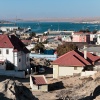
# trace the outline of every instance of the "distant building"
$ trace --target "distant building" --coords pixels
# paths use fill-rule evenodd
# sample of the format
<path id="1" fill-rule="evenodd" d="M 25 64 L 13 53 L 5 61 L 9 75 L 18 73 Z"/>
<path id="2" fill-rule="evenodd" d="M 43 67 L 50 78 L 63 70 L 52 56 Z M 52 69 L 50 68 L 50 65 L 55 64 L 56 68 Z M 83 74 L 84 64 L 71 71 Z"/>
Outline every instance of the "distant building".
<path id="1" fill-rule="evenodd" d="M 97 41 L 97 34 L 90 34 L 90 41 L 91 45 L 93 43 L 94 45 Z"/>
<path id="2" fill-rule="evenodd" d="M 18 30 L 18 27 L 12 27 L 14 26 L 10 27 L 0 27 L 0 31 L 1 30 L 4 32 L 13 31 L 14 30 Z"/>
<path id="3" fill-rule="evenodd" d="M 50 30 L 46 32 L 43 34 L 47 34 L 48 38 L 53 37 L 61 38 L 62 40 L 62 37 L 64 41 L 64 37 L 70 36 L 74 34 L 74 31 L 58 31 L 60 30 L 56 31 L 52 31 Z"/>
<path id="4" fill-rule="evenodd" d="M 100 33 L 98 34 L 97 35 L 97 40 L 96 44 L 99 45 L 100 45 Z"/>
<path id="5" fill-rule="evenodd" d="M 72 42 L 85 42 L 90 43 L 90 33 L 77 32 L 73 34 L 72 37 Z"/>
<path id="6" fill-rule="evenodd" d="M 22 39 L 21 41 L 26 45 L 30 45 L 31 44 L 31 40 Z"/>

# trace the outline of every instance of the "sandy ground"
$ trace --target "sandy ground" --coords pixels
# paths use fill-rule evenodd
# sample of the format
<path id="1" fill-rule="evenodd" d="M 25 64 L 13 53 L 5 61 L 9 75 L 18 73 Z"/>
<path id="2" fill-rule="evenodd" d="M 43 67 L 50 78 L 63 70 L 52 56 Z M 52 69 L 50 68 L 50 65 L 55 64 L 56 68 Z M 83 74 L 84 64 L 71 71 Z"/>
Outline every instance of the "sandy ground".
<path id="1" fill-rule="evenodd" d="M 84 95 L 88 94 L 88 95 L 90 94 L 89 90 L 89 88 L 92 92 L 94 88 L 95 90 L 96 86 L 94 85 L 99 84 L 98 82 L 100 82 L 99 78 L 98 79 L 97 83 L 94 82 L 96 82 L 95 80 L 91 81 L 88 81 L 90 80 L 84 78 L 83 80 L 80 76 L 76 76 L 70 77 L 72 76 L 68 77 L 70 76 L 62 77 L 58 78 L 60 79 L 53 79 L 52 68 L 47 68 L 47 72 L 45 73 L 44 73 L 46 77 L 48 84 L 53 84 L 53 88 L 52 86 L 50 91 L 49 89 L 49 92 L 40 92 L 32 91 L 33 95 L 39 99 L 40 100 L 60 100 L 62 99 L 58 99 L 59 94 L 60 95 L 59 93 L 65 94 L 61 92 L 63 92 L 63 90 L 65 91 L 70 89 L 72 92 L 74 88 L 75 89 L 77 90 L 77 89 L 79 90 L 74 92 L 77 93 L 81 95 L 84 94 Z M 8 79 L 18 80 L 18 81 L 23 83 L 25 86 L 31 90 L 29 83 L 29 78 L 24 79 L 14 78 L 4 76 L 0 76 L 0 82 L 5 80 Z M 99 77 L 100 77 L 100 71 L 99 74 L 96 76 Z M 89 87 L 91 83 L 92 87 L 91 88 Z M 95 99 L 98 100 L 100 99 Z M 74 94 L 73 92 L 72 94 Z"/>
<path id="2" fill-rule="evenodd" d="M 23 83 L 26 87 L 30 89 L 35 97 L 36 97 L 40 100 L 57 100 L 58 98 L 56 96 L 60 91 L 66 88 L 66 83 L 67 85 L 72 83 L 76 81 L 72 79 L 74 78 L 69 78 L 71 79 L 64 77 L 66 78 L 62 77 L 64 78 L 54 79 L 53 80 L 53 76 L 52 72 L 53 74 L 53 69 L 51 68 L 47 68 L 46 71 L 46 73 L 43 73 L 46 77 L 48 84 L 53 84 L 54 83 L 63 81 L 63 83 L 61 85 L 64 85 L 65 88 L 57 88 L 59 89 L 55 88 L 53 89 L 55 90 L 51 90 L 48 92 L 41 92 L 37 91 L 39 92 L 33 91 L 31 90 L 29 82 L 30 81 L 29 78 L 24 79 L 16 78 L 9 77 L 5 76 L 0 76 L 0 82 L 6 80 L 7 79 L 18 80 L 18 81 Z M 59 85 L 58 83 L 55 85 Z M 81 85 L 81 82 L 77 82 L 80 83 Z M 67 79 L 69 80 L 66 80 Z"/>

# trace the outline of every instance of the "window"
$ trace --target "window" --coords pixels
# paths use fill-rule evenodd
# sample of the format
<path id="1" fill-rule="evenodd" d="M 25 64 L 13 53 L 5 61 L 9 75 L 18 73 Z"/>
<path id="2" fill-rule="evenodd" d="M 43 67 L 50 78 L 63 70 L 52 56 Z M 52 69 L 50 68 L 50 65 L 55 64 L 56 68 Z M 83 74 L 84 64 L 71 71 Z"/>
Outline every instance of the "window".
<path id="1" fill-rule="evenodd" d="M 38 87 L 39 91 L 41 89 L 41 85 L 39 85 Z"/>
<path id="2" fill-rule="evenodd" d="M 19 59 L 19 62 L 21 62 L 21 59 Z"/>
<path id="3" fill-rule="evenodd" d="M 0 50 L 0 54 L 2 54 L 1 49 Z"/>
<path id="4" fill-rule="evenodd" d="M 74 67 L 74 70 L 77 70 L 77 67 Z"/>
<path id="5" fill-rule="evenodd" d="M 7 48 L 6 50 L 6 54 L 9 54 L 9 50 Z"/>

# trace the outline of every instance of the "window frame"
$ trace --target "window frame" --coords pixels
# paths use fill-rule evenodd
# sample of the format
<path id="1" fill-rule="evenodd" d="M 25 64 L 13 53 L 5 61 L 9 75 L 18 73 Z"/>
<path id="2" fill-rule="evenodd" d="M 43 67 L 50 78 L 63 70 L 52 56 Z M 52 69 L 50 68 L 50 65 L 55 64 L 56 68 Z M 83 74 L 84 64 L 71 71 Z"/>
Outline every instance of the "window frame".
<path id="1" fill-rule="evenodd" d="M 0 54 L 2 54 L 2 50 L 0 48 Z"/>
<path id="2" fill-rule="evenodd" d="M 6 49 L 6 54 L 9 54 L 9 49 Z"/>
<path id="3" fill-rule="evenodd" d="M 74 67 L 74 70 L 77 70 L 77 67 Z"/>
<path id="4" fill-rule="evenodd" d="M 21 62 L 21 59 L 19 57 L 19 62 Z"/>

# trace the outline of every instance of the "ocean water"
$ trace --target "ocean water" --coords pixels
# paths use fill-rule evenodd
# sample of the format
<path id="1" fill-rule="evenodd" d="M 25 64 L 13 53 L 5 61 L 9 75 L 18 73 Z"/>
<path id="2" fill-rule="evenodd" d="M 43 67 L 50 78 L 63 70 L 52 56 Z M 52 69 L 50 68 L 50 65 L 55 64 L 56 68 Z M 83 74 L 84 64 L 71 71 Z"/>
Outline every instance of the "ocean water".
<path id="1" fill-rule="evenodd" d="M 78 23 L 64 22 L 16 22 L 16 24 L 0 24 L 0 28 L 2 26 L 16 26 L 20 27 L 25 28 L 31 27 L 32 31 L 36 32 L 37 33 L 42 33 L 48 30 L 48 29 L 55 30 L 65 30 L 78 31 L 82 29 L 87 29 L 87 28 L 91 31 L 96 30 L 94 29 L 100 30 L 100 24 L 93 24 L 87 23 L 89 24 L 85 23 Z"/>

